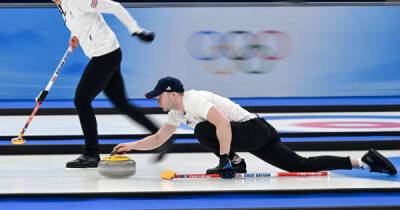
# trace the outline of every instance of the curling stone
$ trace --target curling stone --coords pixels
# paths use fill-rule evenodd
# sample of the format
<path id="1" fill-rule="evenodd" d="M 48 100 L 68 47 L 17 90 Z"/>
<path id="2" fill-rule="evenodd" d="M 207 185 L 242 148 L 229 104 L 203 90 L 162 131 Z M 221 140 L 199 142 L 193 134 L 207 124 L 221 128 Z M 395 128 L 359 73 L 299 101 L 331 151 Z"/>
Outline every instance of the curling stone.
<path id="1" fill-rule="evenodd" d="M 102 175 L 106 177 L 113 178 L 123 178 L 131 176 L 135 174 L 136 170 L 136 162 L 127 156 L 117 155 L 114 155 L 103 158 L 99 163 L 98 168 L 98 172 Z"/>

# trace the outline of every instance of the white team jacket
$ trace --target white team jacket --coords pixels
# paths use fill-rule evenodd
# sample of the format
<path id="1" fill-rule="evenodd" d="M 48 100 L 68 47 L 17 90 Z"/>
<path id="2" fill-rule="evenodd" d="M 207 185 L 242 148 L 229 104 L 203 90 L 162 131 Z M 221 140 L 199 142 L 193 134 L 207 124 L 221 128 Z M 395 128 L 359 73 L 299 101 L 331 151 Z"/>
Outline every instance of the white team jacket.
<path id="1" fill-rule="evenodd" d="M 130 33 L 139 32 L 144 31 L 138 25 L 137 23 L 124 7 L 119 3 L 109 0 L 62 0 L 59 9 L 63 15 L 66 26 L 71 31 L 71 36 L 76 36 L 79 40 L 80 45 L 87 57 L 92 58 L 92 57 L 101 56 L 111 52 L 119 48 L 119 43 L 114 33 L 106 23 L 101 13 L 109 13 L 114 15 L 126 26 Z"/>

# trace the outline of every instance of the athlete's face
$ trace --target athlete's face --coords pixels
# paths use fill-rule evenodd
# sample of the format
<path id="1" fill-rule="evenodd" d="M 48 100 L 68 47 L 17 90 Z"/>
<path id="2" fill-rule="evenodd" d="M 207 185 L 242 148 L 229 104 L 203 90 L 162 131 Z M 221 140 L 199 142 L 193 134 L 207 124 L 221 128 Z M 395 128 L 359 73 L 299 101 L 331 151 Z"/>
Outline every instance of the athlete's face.
<path id="1" fill-rule="evenodd" d="M 61 0 L 52 0 L 53 2 L 57 4 L 61 4 Z"/>
<path id="2" fill-rule="evenodd" d="M 168 92 L 164 92 L 155 98 L 159 99 L 158 100 L 158 103 L 161 108 L 166 112 L 170 110 L 174 107 L 173 105 L 173 101 L 171 95 L 173 93 Z"/>

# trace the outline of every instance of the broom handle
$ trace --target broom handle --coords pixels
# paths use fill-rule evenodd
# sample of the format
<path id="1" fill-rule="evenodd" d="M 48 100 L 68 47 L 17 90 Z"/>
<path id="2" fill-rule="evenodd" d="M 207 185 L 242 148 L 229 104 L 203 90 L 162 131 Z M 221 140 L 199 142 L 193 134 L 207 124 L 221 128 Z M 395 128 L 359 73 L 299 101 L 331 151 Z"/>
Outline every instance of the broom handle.
<path id="1" fill-rule="evenodd" d="M 235 174 L 235 178 L 245 178 L 264 177 L 295 177 L 316 176 L 329 176 L 329 172 L 327 171 L 323 171 L 321 172 L 286 172 L 266 173 L 241 173 Z M 222 177 L 218 174 L 176 174 L 174 178 L 219 178 Z"/>

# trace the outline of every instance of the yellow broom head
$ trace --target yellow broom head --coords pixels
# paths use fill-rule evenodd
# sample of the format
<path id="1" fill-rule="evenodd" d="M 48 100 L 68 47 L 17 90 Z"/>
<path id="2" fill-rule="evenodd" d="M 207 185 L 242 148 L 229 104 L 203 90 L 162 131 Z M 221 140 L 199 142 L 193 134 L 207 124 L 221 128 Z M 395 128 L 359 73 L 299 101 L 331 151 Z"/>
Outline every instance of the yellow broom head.
<path id="1" fill-rule="evenodd" d="M 166 170 L 161 173 L 161 178 L 164 179 L 170 180 L 174 178 L 176 174 L 177 173 L 171 170 Z"/>
<path id="2" fill-rule="evenodd" d="M 23 139 L 23 138 L 19 136 L 20 137 L 13 138 L 11 141 L 11 143 L 16 145 L 20 145 L 25 143 L 25 139 Z"/>

